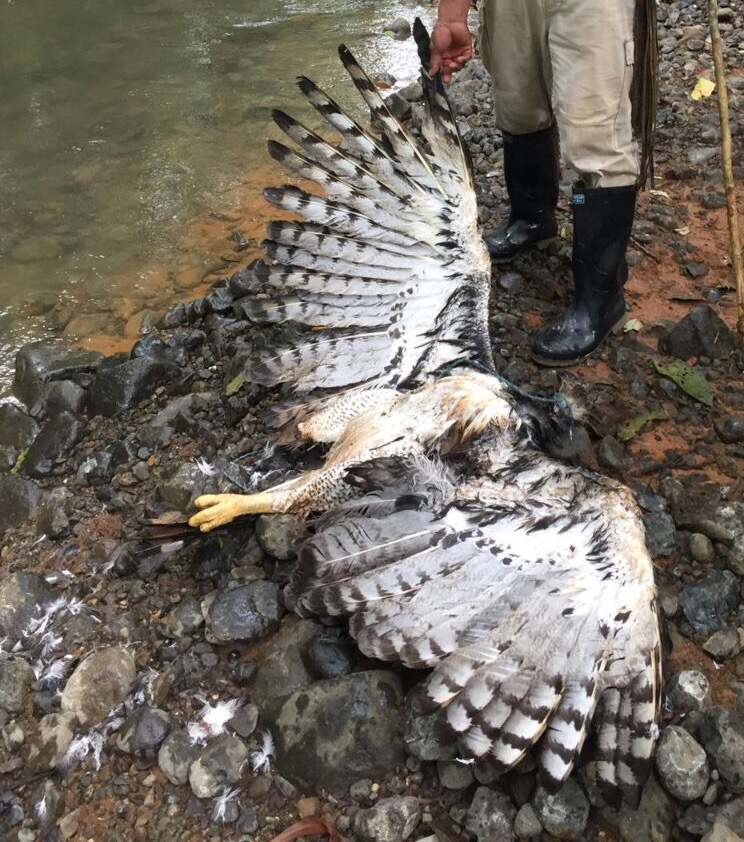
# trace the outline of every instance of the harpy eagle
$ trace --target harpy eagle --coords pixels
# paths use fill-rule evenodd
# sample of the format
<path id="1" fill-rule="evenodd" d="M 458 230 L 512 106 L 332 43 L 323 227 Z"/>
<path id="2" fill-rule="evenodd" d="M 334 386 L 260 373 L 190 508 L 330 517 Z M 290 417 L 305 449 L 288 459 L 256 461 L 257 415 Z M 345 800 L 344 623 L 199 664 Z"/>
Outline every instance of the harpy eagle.
<path id="1" fill-rule="evenodd" d="M 504 772 L 512 768 L 533 748 L 542 784 L 553 791 L 570 775 L 589 733 L 594 737 L 588 770 L 609 803 L 635 802 L 650 769 L 660 707 L 660 635 L 652 567 L 639 511 L 628 488 L 596 473 L 561 463 L 546 453 L 546 444 L 571 422 L 559 403 L 529 397 L 495 374 L 488 331 L 490 262 L 480 234 L 470 165 L 439 76 L 429 77 L 429 36 L 419 20 L 413 27 L 421 59 L 424 112 L 419 139 L 397 120 L 348 49 L 340 47 L 340 57 L 380 129 L 379 137 L 363 128 L 308 78 L 299 78 L 299 88 L 341 139 L 331 143 L 280 110 L 273 118 L 295 147 L 269 142 L 271 157 L 321 189 L 311 193 L 290 185 L 264 191 L 269 202 L 303 220 L 268 225 L 267 260 L 255 267 L 256 288 L 245 306 L 255 323 L 295 322 L 308 329 L 293 347 L 275 347 L 243 374 L 246 382 L 282 389 L 282 422 L 306 440 L 331 444 L 323 466 L 256 495 L 202 495 L 190 523 L 205 532 L 246 514 L 293 512 L 319 516 L 301 548 L 289 591 L 298 613 L 348 618 L 352 634 L 365 655 L 431 671 L 421 691 L 430 709 L 442 709 L 466 756 L 488 759 Z"/>

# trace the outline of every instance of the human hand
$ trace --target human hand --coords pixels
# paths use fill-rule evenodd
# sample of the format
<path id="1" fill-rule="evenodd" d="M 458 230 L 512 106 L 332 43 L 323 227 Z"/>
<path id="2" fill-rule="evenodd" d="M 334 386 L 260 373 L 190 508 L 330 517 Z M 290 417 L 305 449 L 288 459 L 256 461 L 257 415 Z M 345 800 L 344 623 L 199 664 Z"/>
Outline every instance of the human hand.
<path id="1" fill-rule="evenodd" d="M 443 82 L 450 83 L 453 73 L 461 69 L 470 59 L 473 53 L 471 35 L 466 21 L 446 21 L 438 20 L 431 33 L 430 52 L 431 57 L 429 71 L 431 76 L 441 70 Z"/>

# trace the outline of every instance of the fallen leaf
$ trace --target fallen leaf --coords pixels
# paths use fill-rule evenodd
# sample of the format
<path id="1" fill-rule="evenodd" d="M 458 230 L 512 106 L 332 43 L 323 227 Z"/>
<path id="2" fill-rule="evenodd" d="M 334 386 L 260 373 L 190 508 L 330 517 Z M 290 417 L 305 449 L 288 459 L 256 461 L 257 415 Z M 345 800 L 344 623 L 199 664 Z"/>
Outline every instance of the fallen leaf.
<path id="1" fill-rule="evenodd" d="M 667 412 L 663 410 L 654 410 L 641 413 L 620 426 L 617 431 L 617 438 L 623 442 L 627 442 L 636 436 L 647 423 L 658 420 L 668 420 L 669 416 Z"/>
<path id="2" fill-rule="evenodd" d="M 245 381 L 245 375 L 241 372 L 232 379 L 226 386 L 225 390 L 225 394 L 228 398 L 234 394 L 241 388 Z"/>
<path id="3" fill-rule="evenodd" d="M 712 94 L 715 89 L 715 83 L 711 80 L 704 77 L 698 77 L 690 96 L 695 101 L 699 101 L 701 98 L 708 97 Z"/>
<path id="4" fill-rule="evenodd" d="M 681 360 L 662 357 L 654 359 L 654 366 L 657 372 L 673 381 L 687 394 L 694 399 L 707 406 L 712 406 L 713 400 L 710 385 L 701 372 Z"/>

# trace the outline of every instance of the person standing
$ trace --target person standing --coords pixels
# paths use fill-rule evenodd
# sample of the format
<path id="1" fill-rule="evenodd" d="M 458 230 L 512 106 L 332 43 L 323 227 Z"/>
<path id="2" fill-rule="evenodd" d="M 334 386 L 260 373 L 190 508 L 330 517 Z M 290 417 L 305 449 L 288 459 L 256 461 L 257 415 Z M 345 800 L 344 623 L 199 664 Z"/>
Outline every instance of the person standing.
<path id="1" fill-rule="evenodd" d="M 573 364 L 598 348 L 625 312 L 623 285 L 628 275 L 625 254 L 632 228 L 637 190 L 651 172 L 656 89 L 656 0 L 480 0 L 480 55 L 492 79 L 495 122 L 503 135 L 505 181 L 512 208 L 505 228 L 485 237 L 494 262 L 507 262 L 526 247 L 544 247 L 557 236 L 556 210 L 559 177 L 558 144 L 567 163 L 579 176 L 572 193 L 574 231 L 572 257 L 574 292 L 572 304 L 560 319 L 543 327 L 532 344 L 532 358 L 539 364 L 554 366 Z M 470 0 L 440 0 L 431 40 L 431 74 L 441 70 L 445 83 L 473 56 L 467 20 Z"/>

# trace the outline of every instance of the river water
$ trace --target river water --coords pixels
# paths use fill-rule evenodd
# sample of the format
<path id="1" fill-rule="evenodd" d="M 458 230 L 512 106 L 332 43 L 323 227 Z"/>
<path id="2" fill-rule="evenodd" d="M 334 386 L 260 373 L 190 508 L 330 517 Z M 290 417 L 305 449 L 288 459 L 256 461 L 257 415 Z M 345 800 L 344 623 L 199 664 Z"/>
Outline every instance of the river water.
<path id="1" fill-rule="evenodd" d="M 383 34 L 384 24 L 402 14 L 410 20 L 423 10 L 412 0 L 121 0 L 0 0 L 0 396 L 7 390 L 15 349 L 22 343 L 57 332 L 103 351 L 126 346 L 170 300 L 196 294 L 232 262 L 243 260 L 258 241 L 266 210 L 259 198 L 262 185 L 283 180 L 271 167 L 263 146 L 271 133 L 270 108 L 278 106 L 312 121 L 294 86 L 294 78 L 302 72 L 332 91 L 343 104 L 357 107 L 344 73 L 335 50 L 343 40 L 371 73 L 390 72 L 403 84 L 418 72 L 413 41 L 399 42 Z"/>

